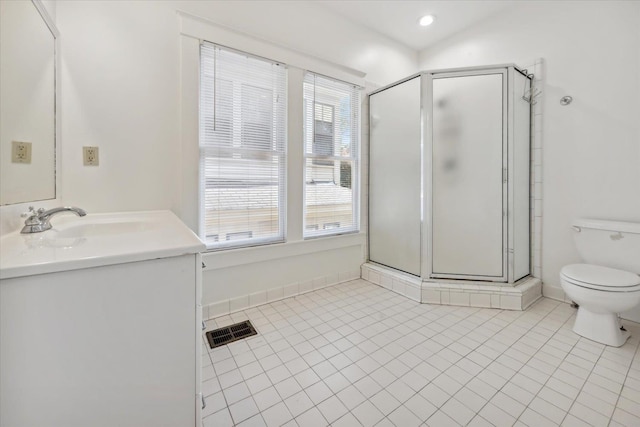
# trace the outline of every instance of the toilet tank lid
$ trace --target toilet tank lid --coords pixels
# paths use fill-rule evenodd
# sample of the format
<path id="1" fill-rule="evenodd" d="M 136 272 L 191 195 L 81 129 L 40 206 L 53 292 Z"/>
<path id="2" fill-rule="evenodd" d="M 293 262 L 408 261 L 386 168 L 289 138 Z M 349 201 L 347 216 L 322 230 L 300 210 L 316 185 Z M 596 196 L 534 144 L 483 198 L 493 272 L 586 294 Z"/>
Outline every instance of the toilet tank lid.
<path id="1" fill-rule="evenodd" d="M 616 221 L 593 219 L 576 219 L 572 225 L 582 228 L 590 229 L 603 230 L 607 231 L 640 234 L 640 223 L 634 222 L 628 222 Z"/>

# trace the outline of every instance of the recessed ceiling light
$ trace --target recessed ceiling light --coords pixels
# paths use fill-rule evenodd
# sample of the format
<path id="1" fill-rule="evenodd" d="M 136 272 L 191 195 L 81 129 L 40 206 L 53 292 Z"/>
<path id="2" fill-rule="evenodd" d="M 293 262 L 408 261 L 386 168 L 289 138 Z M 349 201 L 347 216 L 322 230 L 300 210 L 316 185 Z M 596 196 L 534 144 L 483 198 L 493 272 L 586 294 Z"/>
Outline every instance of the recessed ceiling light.
<path id="1" fill-rule="evenodd" d="M 435 16 L 431 15 L 426 15 L 419 19 L 419 25 L 424 26 L 428 26 L 432 24 L 435 20 Z"/>

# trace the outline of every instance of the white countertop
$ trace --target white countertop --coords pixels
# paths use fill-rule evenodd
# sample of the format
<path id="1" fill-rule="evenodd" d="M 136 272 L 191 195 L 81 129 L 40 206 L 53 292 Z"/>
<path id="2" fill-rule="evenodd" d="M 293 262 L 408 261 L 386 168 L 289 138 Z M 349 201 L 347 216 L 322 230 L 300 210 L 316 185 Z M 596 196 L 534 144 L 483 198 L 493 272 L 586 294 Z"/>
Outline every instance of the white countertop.
<path id="1" fill-rule="evenodd" d="M 147 211 L 145 212 L 126 212 L 118 213 L 88 214 L 84 217 L 78 217 L 72 214 L 63 214 L 53 217 L 51 221 L 53 228 L 44 232 L 29 234 L 20 234 L 20 229 L 0 237 L 0 279 L 4 279 L 63 271 L 125 263 L 203 252 L 206 248 L 199 238 L 170 211 Z"/>

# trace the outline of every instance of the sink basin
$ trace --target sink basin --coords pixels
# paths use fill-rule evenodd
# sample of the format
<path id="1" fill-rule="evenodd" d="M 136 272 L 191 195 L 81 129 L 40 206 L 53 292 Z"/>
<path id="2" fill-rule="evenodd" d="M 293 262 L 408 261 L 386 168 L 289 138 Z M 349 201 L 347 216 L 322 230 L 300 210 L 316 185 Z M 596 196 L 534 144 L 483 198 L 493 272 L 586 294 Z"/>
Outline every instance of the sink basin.
<path id="1" fill-rule="evenodd" d="M 53 239 L 59 239 L 93 237 L 103 237 L 126 234 L 148 232 L 154 230 L 157 225 L 156 223 L 140 221 L 128 221 L 124 220 L 120 221 L 108 221 L 96 222 L 94 219 L 92 222 L 86 222 L 79 220 L 78 223 L 73 223 L 69 225 L 53 228 L 54 234 Z M 89 217 L 89 221 L 93 219 Z"/>
<path id="2" fill-rule="evenodd" d="M 17 230 L 0 238 L 0 279 L 93 267 L 128 262 L 134 262 L 163 257 L 176 256 L 205 250 L 205 246 L 191 230 L 187 227 L 170 211 L 137 212 L 91 214 L 81 217 L 70 215 L 56 217 L 51 220 L 53 228 L 40 233 L 22 234 Z"/>

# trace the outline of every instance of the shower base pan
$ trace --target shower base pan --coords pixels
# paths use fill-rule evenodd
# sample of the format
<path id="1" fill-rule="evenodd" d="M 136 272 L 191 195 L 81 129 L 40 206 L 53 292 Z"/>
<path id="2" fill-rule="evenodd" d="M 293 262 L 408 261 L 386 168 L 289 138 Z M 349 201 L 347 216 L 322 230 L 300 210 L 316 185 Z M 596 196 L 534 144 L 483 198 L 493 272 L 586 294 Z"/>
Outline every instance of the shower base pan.
<path id="1" fill-rule="evenodd" d="M 530 276 L 525 277 L 514 284 L 455 280 L 423 281 L 421 278 L 373 263 L 364 263 L 361 268 L 361 277 L 365 280 L 400 294 L 420 303 L 504 309 L 511 310 L 524 310 L 537 300 L 542 297 L 542 284 L 540 279 Z"/>

